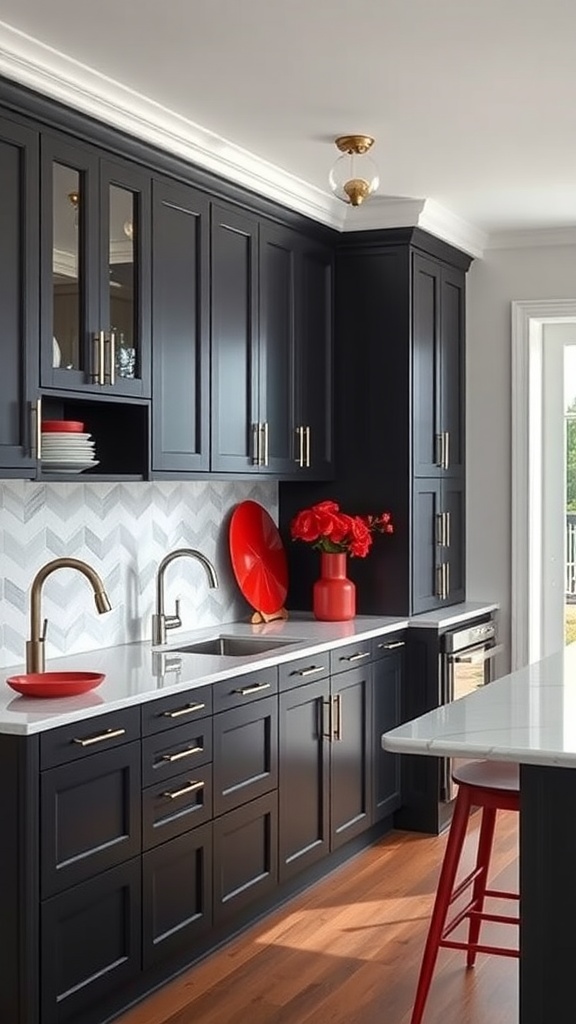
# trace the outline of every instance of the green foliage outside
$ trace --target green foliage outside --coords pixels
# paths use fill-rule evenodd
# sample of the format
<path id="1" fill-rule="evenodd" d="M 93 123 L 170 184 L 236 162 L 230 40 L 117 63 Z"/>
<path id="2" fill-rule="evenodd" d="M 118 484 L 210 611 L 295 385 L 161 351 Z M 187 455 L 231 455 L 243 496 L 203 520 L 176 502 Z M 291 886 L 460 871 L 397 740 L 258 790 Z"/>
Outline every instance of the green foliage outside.
<path id="1" fill-rule="evenodd" d="M 576 419 L 566 419 L 566 508 L 568 512 L 576 512 Z M 576 413 L 576 398 L 567 409 L 567 413 Z"/>

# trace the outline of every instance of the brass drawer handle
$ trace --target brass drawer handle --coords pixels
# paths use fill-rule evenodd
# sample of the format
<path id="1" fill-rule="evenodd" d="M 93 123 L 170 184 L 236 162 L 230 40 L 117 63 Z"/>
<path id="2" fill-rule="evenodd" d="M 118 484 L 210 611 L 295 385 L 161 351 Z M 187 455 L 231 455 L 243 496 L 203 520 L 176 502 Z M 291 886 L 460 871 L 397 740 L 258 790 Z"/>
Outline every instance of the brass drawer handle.
<path id="1" fill-rule="evenodd" d="M 263 683 L 259 684 L 256 684 L 248 687 L 236 689 L 231 692 L 242 696 L 247 695 L 261 691 L 270 688 L 271 684 L 269 683 Z"/>
<path id="2" fill-rule="evenodd" d="M 397 642 L 385 643 L 379 643 L 378 646 L 379 649 L 390 650 L 401 648 L 405 646 L 405 641 L 395 641 Z"/>
<path id="3" fill-rule="evenodd" d="M 85 747 L 124 735 L 126 732 L 126 728 L 120 728 L 118 729 L 109 729 L 104 733 L 100 734 L 84 739 L 78 738 L 74 738 L 72 742 L 81 746 Z"/>
<path id="4" fill-rule="evenodd" d="M 290 673 L 290 675 L 295 676 L 306 677 L 313 674 L 326 670 L 326 667 L 322 665 L 318 666 L 312 666 L 308 668 L 300 670 L 296 670 Z"/>
<path id="5" fill-rule="evenodd" d="M 332 738 L 336 741 L 342 741 L 343 736 L 342 733 L 342 694 L 338 694 L 333 697 L 333 706 L 335 710 L 335 714 L 336 724 L 332 732 Z"/>
<path id="6" fill-rule="evenodd" d="M 354 662 L 363 659 L 370 656 L 370 652 L 368 651 L 366 652 L 361 652 L 354 654 L 350 656 L 339 659 L 343 661 Z"/>
<path id="7" fill-rule="evenodd" d="M 163 712 L 163 717 L 175 718 L 202 710 L 207 706 L 203 703 L 197 703 L 195 704 L 191 704 L 173 711 L 167 711 Z"/>
<path id="8" fill-rule="evenodd" d="M 205 781 L 196 781 L 176 791 L 167 791 L 162 794 L 165 798 L 171 799 L 175 799 L 203 788 L 205 785 Z"/>
<path id="9" fill-rule="evenodd" d="M 166 754 L 162 755 L 162 760 L 168 762 L 175 762 L 205 750 L 202 746 L 196 746 L 194 747 L 185 749 L 174 754 Z"/>

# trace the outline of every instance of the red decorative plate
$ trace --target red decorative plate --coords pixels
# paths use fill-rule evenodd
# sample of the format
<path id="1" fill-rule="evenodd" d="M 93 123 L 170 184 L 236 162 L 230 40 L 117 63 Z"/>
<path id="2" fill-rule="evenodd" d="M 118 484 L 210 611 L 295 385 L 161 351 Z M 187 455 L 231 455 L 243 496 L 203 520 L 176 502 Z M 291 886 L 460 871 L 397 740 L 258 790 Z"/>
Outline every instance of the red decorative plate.
<path id="1" fill-rule="evenodd" d="M 11 688 L 22 695 L 45 698 L 69 696 L 85 693 L 99 685 L 105 677 L 104 673 L 86 672 L 48 672 L 46 673 L 30 673 L 9 677 L 6 681 Z"/>
<path id="2" fill-rule="evenodd" d="M 283 607 L 288 588 L 288 573 L 286 553 L 278 529 L 268 512 L 259 503 L 247 500 L 239 504 L 232 514 L 229 532 L 229 543 L 233 570 L 241 592 L 254 609 L 267 615 L 273 615 Z"/>
<path id="3" fill-rule="evenodd" d="M 63 432 L 84 432 L 84 423 L 79 421 L 65 420 L 55 420 L 53 421 L 42 421 L 41 427 L 42 433 Z"/>

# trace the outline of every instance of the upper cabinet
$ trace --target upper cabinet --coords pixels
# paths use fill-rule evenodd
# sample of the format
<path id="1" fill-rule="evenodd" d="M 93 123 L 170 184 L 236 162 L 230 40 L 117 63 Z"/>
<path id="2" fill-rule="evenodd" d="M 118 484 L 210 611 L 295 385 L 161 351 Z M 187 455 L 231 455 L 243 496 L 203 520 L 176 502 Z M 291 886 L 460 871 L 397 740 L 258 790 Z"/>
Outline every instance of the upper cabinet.
<path id="1" fill-rule="evenodd" d="M 41 191 L 41 343 L 40 386 L 46 388 L 137 397 L 150 397 L 150 282 L 151 250 L 150 237 L 151 175 L 129 162 L 108 161 L 99 150 L 50 135 L 42 136 Z"/>
<path id="2" fill-rule="evenodd" d="M 462 471 L 464 444 L 464 388 L 463 359 L 465 272 L 457 268 L 448 267 L 415 252 L 412 256 L 413 376 L 413 463 L 415 476 L 459 475 Z"/>
<path id="3" fill-rule="evenodd" d="M 37 192 L 38 170 L 38 134 L 9 120 L 0 119 L 0 162 L 2 186 L 0 190 L 0 311 L 2 326 L 2 372 L 0 376 L 0 467 L 5 475 L 34 476 L 36 460 L 31 456 L 30 405 L 34 392 L 38 351 L 38 274 L 37 237 L 39 220 Z"/>
<path id="4" fill-rule="evenodd" d="M 284 478 L 324 478 L 332 469 L 332 260 L 330 251 L 289 228 L 249 216 L 223 204 L 212 205 L 211 319 L 212 331 L 212 470 L 265 473 Z"/>

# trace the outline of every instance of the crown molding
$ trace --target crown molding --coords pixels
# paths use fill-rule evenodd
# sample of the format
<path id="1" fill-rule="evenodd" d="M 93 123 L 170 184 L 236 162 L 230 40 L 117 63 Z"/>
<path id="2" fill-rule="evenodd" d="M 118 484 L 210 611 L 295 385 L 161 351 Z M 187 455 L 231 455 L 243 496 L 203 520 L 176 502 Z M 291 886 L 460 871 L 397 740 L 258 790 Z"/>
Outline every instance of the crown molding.
<path id="1" fill-rule="evenodd" d="M 431 200 L 376 195 L 367 204 L 355 209 L 346 205 L 332 195 L 262 159 L 132 89 L 20 31 L 0 21 L 0 74 L 29 88 L 223 177 L 340 232 L 418 226 L 476 257 L 482 256 L 485 234 Z"/>
<path id="2" fill-rule="evenodd" d="M 522 229 L 503 232 L 494 232 L 488 236 L 487 249 L 519 248 L 530 247 L 576 245 L 576 227 L 560 227 L 526 230 Z"/>

